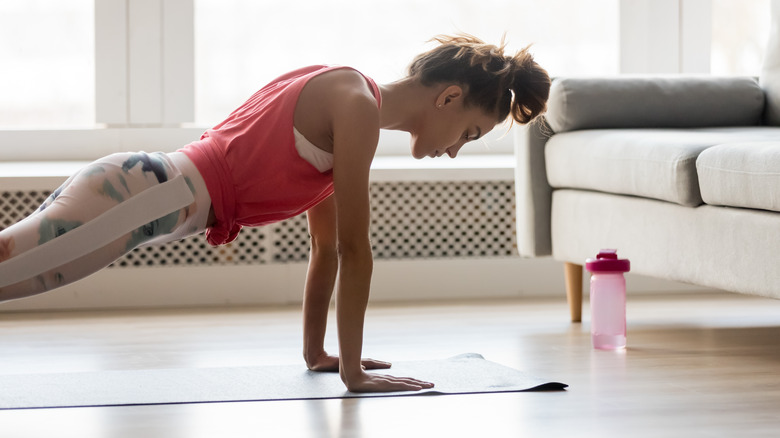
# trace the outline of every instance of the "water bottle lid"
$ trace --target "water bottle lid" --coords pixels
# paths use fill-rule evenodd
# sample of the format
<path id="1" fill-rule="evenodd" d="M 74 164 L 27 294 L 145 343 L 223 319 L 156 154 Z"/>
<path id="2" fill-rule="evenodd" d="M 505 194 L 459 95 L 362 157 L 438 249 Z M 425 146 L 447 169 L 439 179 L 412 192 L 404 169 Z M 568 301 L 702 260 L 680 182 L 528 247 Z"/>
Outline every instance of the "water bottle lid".
<path id="1" fill-rule="evenodd" d="M 630 261 L 627 259 L 618 259 L 617 253 L 617 249 L 601 249 L 596 258 L 597 259 L 589 258 L 586 261 L 586 269 L 592 273 L 601 272 L 626 272 L 630 271 Z"/>

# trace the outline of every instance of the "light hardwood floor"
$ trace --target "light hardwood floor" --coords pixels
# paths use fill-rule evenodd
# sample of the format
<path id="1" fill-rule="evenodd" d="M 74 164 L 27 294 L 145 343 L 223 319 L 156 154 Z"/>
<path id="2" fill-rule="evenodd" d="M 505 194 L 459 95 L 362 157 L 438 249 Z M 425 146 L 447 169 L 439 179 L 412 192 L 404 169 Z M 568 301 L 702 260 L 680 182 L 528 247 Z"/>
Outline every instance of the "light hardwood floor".
<path id="1" fill-rule="evenodd" d="M 780 301 L 729 294 L 688 294 L 653 296 L 628 296 L 629 348 L 623 352 L 594 351 L 589 344 L 589 313 L 585 307 L 582 324 L 571 324 L 565 300 L 519 300 L 371 306 L 367 322 L 365 355 L 388 360 L 438 359 L 475 351 L 492 360 L 545 378 L 571 384 L 564 392 L 329 400 L 0 411 L 0 437 L 353 437 L 550 437 L 561 436 L 626 437 L 780 437 Z M 103 312 L 0 314 L 0 374 L 158 368 L 239 366 L 300 363 L 300 311 L 296 308 L 243 308 Z M 329 332 L 328 343 L 335 348 L 335 337 Z"/>

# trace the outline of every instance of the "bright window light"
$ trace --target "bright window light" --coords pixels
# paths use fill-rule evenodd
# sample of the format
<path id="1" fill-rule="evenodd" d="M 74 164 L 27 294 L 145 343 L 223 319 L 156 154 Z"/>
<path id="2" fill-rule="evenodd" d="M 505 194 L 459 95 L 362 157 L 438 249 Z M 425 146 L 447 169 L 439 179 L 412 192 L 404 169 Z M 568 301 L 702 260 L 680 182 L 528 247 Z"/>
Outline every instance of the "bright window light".
<path id="1" fill-rule="evenodd" d="M 0 57 L 2 64 L 0 71 L 0 128 L 43 128 L 93 126 L 95 117 L 94 102 L 94 0 L 1 0 L 0 5 Z"/>
<path id="2" fill-rule="evenodd" d="M 737 75 L 758 76 L 765 56 L 765 49 L 769 38 L 770 22 L 770 0 L 712 0 L 712 33 L 711 74 L 716 75 Z"/>
<path id="3" fill-rule="evenodd" d="M 532 43 L 537 61 L 553 75 L 612 75 L 618 72 L 618 0 L 594 0 L 586 2 L 578 0 L 399 0 L 375 1 L 339 0 L 335 1 L 303 0 L 291 2 L 262 2 L 255 0 L 195 0 L 196 68 L 196 123 L 213 126 L 256 90 L 280 74 L 310 64 L 337 64 L 353 66 L 381 83 L 391 82 L 404 77 L 406 67 L 415 55 L 433 46 L 425 43 L 437 34 L 450 34 L 461 31 L 473 34 L 489 42 L 498 43 L 506 31 L 510 49 L 515 50 Z"/>

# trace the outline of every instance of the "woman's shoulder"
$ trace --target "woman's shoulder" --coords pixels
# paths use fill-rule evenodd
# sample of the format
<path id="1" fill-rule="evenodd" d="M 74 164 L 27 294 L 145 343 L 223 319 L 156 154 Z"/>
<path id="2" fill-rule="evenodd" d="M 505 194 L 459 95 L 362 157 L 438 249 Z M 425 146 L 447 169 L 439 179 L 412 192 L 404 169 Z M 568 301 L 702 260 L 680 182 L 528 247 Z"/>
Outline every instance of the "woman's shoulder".
<path id="1" fill-rule="evenodd" d="M 319 83 L 318 85 L 330 91 L 348 96 L 356 96 L 367 95 L 375 99 L 375 94 L 378 90 L 373 80 L 356 69 L 352 67 L 344 66 L 326 66 L 314 77 L 310 81 Z"/>
<path id="2" fill-rule="evenodd" d="M 354 68 L 348 67 L 333 67 L 310 79 L 305 86 L 305 91 L 311 101 L 312 99 L 325 107 L 347 107 L 362 111 L 378 112 L 381 98 L 378 88 L 370 79 Z"/>
<path id="3" fill-rule="evenodd" d="M 309 78 L 298 97 L 294 118 L 294 126 L 310 141 L 328 152 L 334 151 L 333 143 L 336 131 L 364 132 L 379 132 L 379 93 L 361 73 L 351 68 L 331 68 Z"/>

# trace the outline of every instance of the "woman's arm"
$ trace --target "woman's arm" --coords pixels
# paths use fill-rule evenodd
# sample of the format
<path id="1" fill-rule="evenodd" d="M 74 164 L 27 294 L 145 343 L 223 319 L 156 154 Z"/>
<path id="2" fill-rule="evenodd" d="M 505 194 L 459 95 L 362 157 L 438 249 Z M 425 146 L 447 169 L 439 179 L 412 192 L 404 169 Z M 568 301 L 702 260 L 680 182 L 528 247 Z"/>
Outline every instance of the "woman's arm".
<path id="1" fill-rule="evenodd" d="M 339 372 L 339 360 L 338 356 L 328 354 L 324 347 L 324 341 L 330 305 L 338 269 L 336 225 L 336 209 L 334 197 L 331 196 L 307 212 L 307 217 L 311 242 L 311 251 L 304 293 L 303 307 L 304 357 L 308 368 L 313 371 L 324 371 Z M 364 369 L 385 369 L 391 367 L 391 363 L 362 357 L 361 362 Z"/>
<path id="2" fill-rule="evenodd" d="M 327 317 L 338 270 L 336 224 L 336 209 L 334 197 L 332 196 L 306 212 L 311 240 L 311 251 L 304 292 L 303 306 L 304 358 L 309 369 L 316 371 L 338 371 L 338 358 L 329 356 L 324 349 L 324 340 L 327 322 Z"/>
<path id="3" fill-rule="evenodd" d="M 308 368 L 313 371 L 339 371 L 339 358 L 325 351 L 325 333 L 328 322 L 328 312 L 338 269 L 336 225 L 336 200 L 331 196 L 306 213 L 309 224 L 309 233 L 311 237 L 311 252 L 309 256 L 309 269 L 306 275 L 306 283 L 303 296 L 303 357 Z M 361 364 L 368 370 L 390 368 L 391 363 L 362 357 Z"/>
<path id="4" fill-rule="evenodd" d="M 342 380 L 350 391 L 386 391 L 417 390 L 433 386 L 428 383 L 408 378 L 398 378 L 365 372 L 361 365 L 364 318 L 368 301 L 373 264 L 369 230 L 370 216 L 369 193 L 369 170 L 379 139 L 379 112 L 374 98 L 360 75 L 355 73 L 343 79 L 344 88 L 334 87 L 333 95 L 339 97 L 328 103 L 333 114 L 334 168 L 334 194 L 336 213 L 336 228 L 339 271 L 336 295 L 338 334 L 340 348 L 339 369 Z"/>

